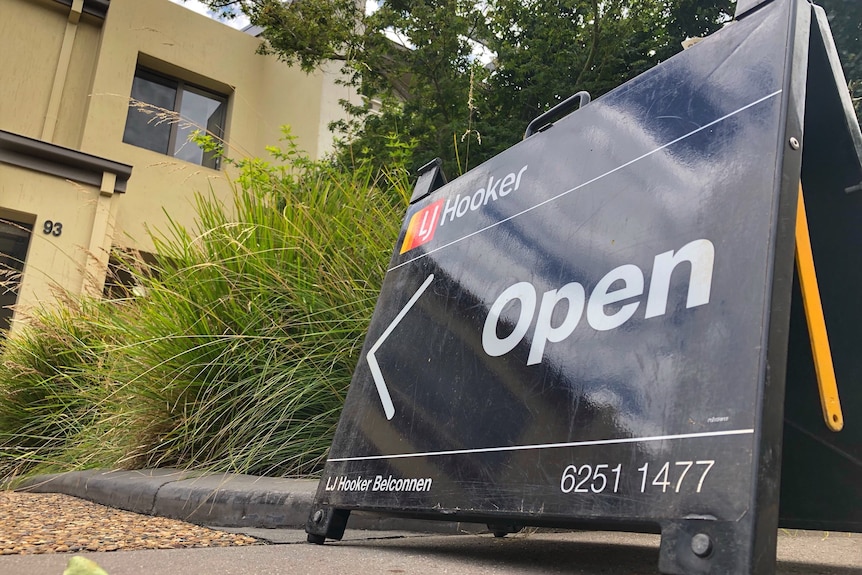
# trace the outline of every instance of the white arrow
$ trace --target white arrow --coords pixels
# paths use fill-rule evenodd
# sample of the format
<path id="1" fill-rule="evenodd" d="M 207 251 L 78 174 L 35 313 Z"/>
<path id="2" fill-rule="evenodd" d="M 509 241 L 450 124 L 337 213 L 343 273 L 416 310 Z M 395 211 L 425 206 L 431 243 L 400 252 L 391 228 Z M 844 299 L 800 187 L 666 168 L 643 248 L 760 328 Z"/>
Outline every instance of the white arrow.
<path id="1" fill-rule="evenodd" d="M 376 342 L 372 346 L 366 356 L 374 381 L 382 403 L 387 420 L 391 420 L 395 413 L 395 409 L 385 381 L 375 355 L 374 355 L 386 339 L 414 305 L 430 285 L 435 275 L 431 274 L 426 279 L 417 291 L 402 309 Z"/>

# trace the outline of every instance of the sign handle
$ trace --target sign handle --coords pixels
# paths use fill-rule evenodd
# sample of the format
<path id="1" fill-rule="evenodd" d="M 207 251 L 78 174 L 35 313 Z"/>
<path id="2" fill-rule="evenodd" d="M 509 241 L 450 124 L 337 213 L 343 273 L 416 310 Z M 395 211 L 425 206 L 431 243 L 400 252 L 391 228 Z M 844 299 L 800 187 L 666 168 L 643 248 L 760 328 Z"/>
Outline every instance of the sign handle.
<path id="1" fill-rule="evenodd" d="M 795 256 L 810 339 L 823 415 L 826 424 L 829 429 L 836 432 L 841 430 L 844 424 L 837 385 L 819 289 L 816 276 L 802 187 L 800 182 L 795 233 L 796 245 Z"/>

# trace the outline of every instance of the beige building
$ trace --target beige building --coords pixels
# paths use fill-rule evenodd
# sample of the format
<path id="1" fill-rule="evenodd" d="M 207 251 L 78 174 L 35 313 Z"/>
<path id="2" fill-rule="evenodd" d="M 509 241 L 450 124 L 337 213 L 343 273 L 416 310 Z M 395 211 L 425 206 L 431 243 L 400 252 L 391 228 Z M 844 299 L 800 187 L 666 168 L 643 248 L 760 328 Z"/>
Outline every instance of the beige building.
<path id="1" fill-rule="evenodd" d="M 165 0 L 0 0 L 0 328 L 20 326 L 33 306 L 50 305 L 60 293 L 101 295 L 112 247 L 153 250 L 146 226 L 166 229 L 165 211 L 185 225 L 193 225 L 192 203 L 194 191 L 230 196 L 229 175 L 219 161 L 186 139 L 197 126 L 225 140 L 230 156 L 266 156 L 265 146 L 278 143 L 281 125 L 289 124 L 301 147 L 317 158 L 329 150 L 333 139 L 326 126 L 342 113 L 337 101 L 348 96 L 333 72 L 306 74 L 269 57 L 255 54 L 261 40 Z M 179 115 L 183 120 L 168 122 L 151 113 L 154 106 Z"/>

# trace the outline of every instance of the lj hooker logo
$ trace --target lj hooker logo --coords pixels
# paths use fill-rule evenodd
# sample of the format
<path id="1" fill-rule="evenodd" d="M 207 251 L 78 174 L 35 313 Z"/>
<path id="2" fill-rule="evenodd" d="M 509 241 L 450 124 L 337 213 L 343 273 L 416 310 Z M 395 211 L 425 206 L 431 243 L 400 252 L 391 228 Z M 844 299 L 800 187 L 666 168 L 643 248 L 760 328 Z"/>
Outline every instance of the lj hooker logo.
<path id="1" fill-rule="evenodd" d="M 528 165 L 524 165 L 516 172 L 510 172 L 501 177 L 497 174 L 490 174 L 486 185 L 476 190 L 472 193 L 463 195 L 459 194 L 446 200 L 440 200 L 415 213 L 411 219 L 400 252 L 403 254 L 432 240 L 437 226 L 443 226 L 447 222 L 452 222 L 493 202 L 504 199 L 511 193 L 516 191 L 520 188 L 523 174 L 528 170 Z"/>
<path id="2" fill-rule="evenodd" d="M 442 207 L 444 200 L 441 199 L 417 212 L 411 218 L 400 252 L 402 254 L 428 242 L 432 240 L 439 220 L 438 216 Z"/>

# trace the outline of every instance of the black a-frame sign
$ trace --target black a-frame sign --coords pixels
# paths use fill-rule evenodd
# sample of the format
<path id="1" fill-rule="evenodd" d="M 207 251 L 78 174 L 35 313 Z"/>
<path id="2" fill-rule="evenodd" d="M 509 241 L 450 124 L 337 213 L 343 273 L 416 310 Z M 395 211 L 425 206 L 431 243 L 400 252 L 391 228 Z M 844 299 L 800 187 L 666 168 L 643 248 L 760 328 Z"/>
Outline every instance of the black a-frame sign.
<path id="1" fill-rule="evenodd" d="M 307 525 L 310 542 L 341 538 L 350 510 L 485 523 L 500 533 L 525 525 L 661 531 L 660 570 L 665 573 L 772 573 L 779 517 L 790 526 L 860 530 L 862 520 L 862 355 L 855 350 L 857 325 L 862 317 L 862 162 L 862 142 L 823 12 L 804 0 L 739 1 L 736 20 L 698 44 L 556 122 L 539 126 L 522 142 L 448 184 L 433 163 L 420 178 L 391 261 Z"/>

